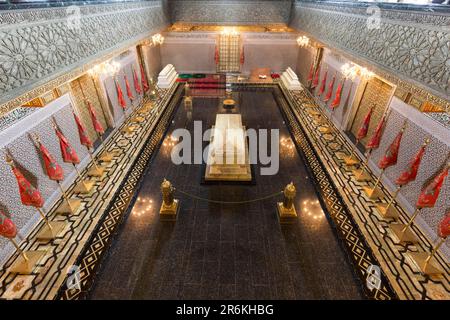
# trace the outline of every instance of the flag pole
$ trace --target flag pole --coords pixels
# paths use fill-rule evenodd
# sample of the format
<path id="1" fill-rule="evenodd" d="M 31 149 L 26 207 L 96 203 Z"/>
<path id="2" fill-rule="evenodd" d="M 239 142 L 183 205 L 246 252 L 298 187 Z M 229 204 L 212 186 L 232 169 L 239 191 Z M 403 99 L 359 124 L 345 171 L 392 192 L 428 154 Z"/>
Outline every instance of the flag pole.
<path id="1" fill-rule="evenodd" d="M 16 249 L 20 254 L 26 262 L 29 262 L 29 259 L 25 253 L 19 246 L 14 239 L 10 238 L 9 239 L 15 247 Z"/>

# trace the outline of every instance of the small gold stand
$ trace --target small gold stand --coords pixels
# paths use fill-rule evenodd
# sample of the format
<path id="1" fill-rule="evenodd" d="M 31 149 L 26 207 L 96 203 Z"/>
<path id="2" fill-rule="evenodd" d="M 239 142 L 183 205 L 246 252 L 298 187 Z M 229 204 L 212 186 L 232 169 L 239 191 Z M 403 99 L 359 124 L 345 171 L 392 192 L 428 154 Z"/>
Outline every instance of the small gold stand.
<path id="1" fill-rule="evenodd" d="M 401 186 L 399 186 L 387 204 L 377 204 L 376 208 L 380 215 L 384 218 L 391 218 L 396 219 L 400 216 L 396 208 L 392 205 L 398 194 L 401 188 Z"/>
<path id="2" fill-rule="evenodd" d="M 45 251 L 22 251 L 19 246 L 14 239 L 9 239 L 14 245 L 19 253 L 19 255 L 9 269 L 9 273 L 26 274 L 31 274 L 37 265 L 39 261 L 43 258 L 46 253 Z"/>
<path id="3" fill-rule="evenodd" d="M 399 243 L 413 243 L 413 244 L 418 242 L 417 238 L 410 228 L 410 227 L 414 220 L 420 212 L 421 209 L 416 209 L 413 215 L 407 224 L 392 224 L 390 227 L 393 233 L 395 234 L 399 241 Z"/>
<path id="4" fill-rule="evenodd" d="M 336 138 L 335 137 L 333 134 L 329 133 L 328 134 L 324 134 L 323 137 L 326 141 L 332 141 Z"/>
<path id="5" fill-rule="evenodd" d="M 87 175 L 93 177 L 101 177 L 103 176 L 105 171 L 105 167 L 101 166 L 99 166 L 97 162 L 93 156 L 92 155 L 89 149 L 88 148 L 88 152 L 90 156 L 92 163 L 93 161 L 93 166 L 88 170 Z"/>
<path id="6" fill-rule="evenodd" d="M 280 224 L 294 224 L 297 220 L 297 215 L 296 210 L 294 204 L 294 200 L 296 193 L 296 189 L 292 181 L 287 185 L 283 191 L 284 198 L 282 202 L 277 202 L 277 208 Z"/>
<path id="7" fill-rule="evenodd" d="M 141 115 L 147 115 L 149 111 L 153 108 L 154 104 L 153 102 L 149 102 L 147 103 L 137 112 Z"/>
<path id="8" fill-rule="evenodd" d="M 49 222 L 47 218 L 40 208 L 37 208 L 38 211 L 45 223 L 43 227 L 38 233 L 36 237 L 39 240 L 51 240 L 56 238 L 59 233 L 63 230 L 66 225 L 66 223 L 65 222 L 55 221 Z"/>
<path id="9" fill-rule="evenodd" d="M 56 209 L 56 213 L 61 215 L 76 214 L 81 206 L 81 200 L 71 198 L 73 199 L 70 199 L 63 201 L 61 205 Z"/>
<path id="10" fill-rule="evenodd" d="M 321 114 L 321 113 L 313 109 L 307 109 L 307 112 L 312 116 L 317 116 Z"/>
<path id="11" fill-rule="evenodd" d="M 372 179 L 370 175 L 364 168 L 365 167 L 367 167 L 372 150 L 373 149 L 369 149 L 366 153 L 365 156 L 366 158 L 362 166 L 358 169 L 353 170 L 352 173 L 354 176 L 356 181 L 361 182 L 371 181 Z"/>
<path id="12" fill-rule="evenodd" d="M 94 181 L 86 180 L 82 177 L 78 169 L 74 163 L 74 167 L 80 180 L 76 186 L 74 188 L 74 193 L 89 194 L 91 191 L 95 183 Z"/>
<path id="13" fill-rule="evenodd" d="M 176 221 L 179 209 L 179 200 L 174 198 L 174 189 L 171 184 L 168 180 L 164 179 L 161 185 L 161 189 L 163 197 L 163 201 L 160 210 L 160 221 Z"/>
<path id="14" fill-rule="evenodd" d="M 129 135 L 134 133 L 135 129 L 136 131 L 136 126 L 134 125 L 128 125 L 124 127 L 121 131 L 124 133 Z"/>
<path id="15" fill-rule="evenodd" d="M 413 259 L 418 266 L 422 274 L 429 275 L 439 275 L 443 273 L 443 270 L 436 265 L 432 260 L 437 251 L 441 245 L 445 242 L 445 238 L 441 238 L 441 239 L 437 245 L 433 248 L 431 253 L 429 254 L 425 252 L 422 252 L 410 253 L 411 258 Z"/>
<path id="16" fill-rule="evenodd" d="M 65 228 L 66 224 L 65 222 L 59 221 L 51 221 L 53 222 L 48 222 L 37 235 L 36 238 L 39 240 L 50 240 L 55 239 L 60 232 Z"/>
<path id="17" fill-rule="evenodd" d="M 372 180 L 371 176 L 363 169 L 362 168 L 358 169 L 352 170 L 352 174 L 354 175 L 356 181 L 361 182 L 370 181 Z"/>
<path id="18" fill-rule="evenodd" d="M 76 193 L 85 194 L 89 194 L 91 191 L 95 183 L 94 181 L 85 180 L 81 180 L 74 188 L 74 192 Z"/>
<path id="19" fill-rule="evenodd" d="M 352 155 L 344 157 L 343 160 L 346 166 L 353 166 L 358 164 L 360 162 L 355 158 L 353 157 L 353 153 Z"/>
<path id="20" fill-rule="evenodd" d="M 381 195 L 378 188 L 376 187 L 364 187 L 363 189 L 365 194 L 370 198 L 368 199 L 374 200 L 380 198 Z"/>
<path id="21" fill-rule="evenodd" d="M 382 169 L 380 174 L 375 183 L 373 187 L 364 187 L 363 189 L 365 193 L 369 198 L 373 200 L 376 199 L 381 198 L 381 193 L 379 192 L 378 185 L 380 182 L 384 172 L 384 169 Z"/>
<path id="22" fill-rule="evenodd" d="M 99 158 L 100 161 L 103 162 L 108 163 L 112 161 L 114 157 L 115 156 L 111 153 L 105 150 Z"/>
<path id="23" fill-rule="evenodd" d="M 326 134 L 331 132 L 332 131 L 330 127 L 328 125 L 324 125 L 320 127 L 319 127 L 318 131 L 322 133 L 322 134 Z"/>
<path id="24" fill-rule="evenodd" d="M 60 206 L 56 209 L 56 214 L 64 215 L 75 214 L 79 209 L 81 205 L 81 200 L 72 198 L 69 198 L 64 190 L 61 185 L 59 181 L 57 181 L 59 187 L 62 194 L 64 200 Z"/>
<path id="25" fill-rule="evenodd" d="M 387 204 L 378 204 L 376 207 L 376 208 L 379 213 L 381 217 L 386 218 L 391 218 L 397 220 L 399 216 L 399 213 L 396 208 L 391 205 Z"/>
<path id="26" fill-rule="evenodd" d="M 101 154 L 98 159 L 99 159 L 99 161 L 107 163 L 112 162 L 113 159 L 116 154 L 114 153 L 108 152 L 106 149 L 102 135 L 99 135 L 100 141 L 101 139 L 101 144 L 103 148 L 103 150 Z"/>
<path id="27" fill-rule="evenodd" d="M 131 122 L 134 122 L 141 123 L 145 121 L 145 118 L 141 116 L 135 115 L 137 116 L 134 116 L 131 120 Z"/>

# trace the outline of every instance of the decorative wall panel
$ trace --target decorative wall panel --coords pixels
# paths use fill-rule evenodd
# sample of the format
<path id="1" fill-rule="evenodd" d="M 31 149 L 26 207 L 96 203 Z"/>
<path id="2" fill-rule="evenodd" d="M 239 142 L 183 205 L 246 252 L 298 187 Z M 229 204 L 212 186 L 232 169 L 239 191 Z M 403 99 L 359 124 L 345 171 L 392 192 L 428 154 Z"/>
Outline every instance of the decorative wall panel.
<path id="1" fill-rule="evenodd" d="M 296 1 L 291 22 L 291 26 L 310 34 L 326 44 L 341 50 L 370 63 L 384 72 L 388 72 L 403 79 L 428 90 L 432 93 L 446 100 L 450 92 L 449 84 L 450 78 L 450 40 L 450 16 L 443 13 L 414 11 L 410 10 L 390 10 L 380 9 L 381 18 L 379 28 L 368 27 L 374 17 L 367 13 L 367 4 L 363 7 L 350 4 L 306 3 Z"/>
<path id="2" fill-rule="evenodd" d="M 164 12 L 161 1 L 138 1 L 131 3 L 80 6 L 80 15 L 74 17 L 69 15 L 67 8 L 51 8 L 28 10 L 11 10 L 0 12 L 0 103 L 3 103 L 53 79 L 92 60 L 120 48 L 124 48 L 144 38 L 168 25 L 168 19 Z M 79 18 L 79 28 L 73 28 L 74 19 Z"/>
<path id="3" fill-rule="evenodd" d="M 70 181 L 70 175 L 75 173 L 73 166 L 63 162 L 58 139 L 51 125 L 51 118 L 53 117 L 63 133 L 82 160 L 88 157 L 87 149 L 80 145 L 77 127 L 72 114 L 72 106 L 68 96 L 64 96 L 50 104 L 46 110 L 40 109 L 16 124 L 17 128 L 13 126 L 2 132 L 0 139 L 0 149 L 8 148 L 18 167 L 22 169 L 24 174 L 34 186 L 39 189 L 47 206 L 52 205 L 51 197 L 59 190 L 57 183 L 48 179 L 44 170 L 40 154 L 27 133 L 31 132 L 39 134 L 41 140 L 63 169 L 65 180 Z M 0 186 L 0 207 L 10 215 L 17 226 L 21 237 L 25 236 L 37 220 L 38 216 L 36 209 L 22 205 L 16 180 L 12 171 L 2 157 L 0 161 L 0 178 L 2 182 Z M 9 243 L 6 239 L 0 238 L 0 261 L 5 258 L 5 254 L 9 251 L 4 247 Z M 18 136 L 14 138 L 16 134 L 12 132 L 21 132 Z"/>
<path id="4" fill-rule="evenodd" d="M 171 8 L 171 17 L 174 22 L 180 21 L 187 22 L 213 24 L 229 24 L 233 23 L 248 24 L 277 23 L 288 23 L 291 11 L 292 1 L 288 0 L 244 1 L 235 0 L 221 1 L 207 1 L 199 0 L 193 1 L 179 0 L 169 1 Z"/>

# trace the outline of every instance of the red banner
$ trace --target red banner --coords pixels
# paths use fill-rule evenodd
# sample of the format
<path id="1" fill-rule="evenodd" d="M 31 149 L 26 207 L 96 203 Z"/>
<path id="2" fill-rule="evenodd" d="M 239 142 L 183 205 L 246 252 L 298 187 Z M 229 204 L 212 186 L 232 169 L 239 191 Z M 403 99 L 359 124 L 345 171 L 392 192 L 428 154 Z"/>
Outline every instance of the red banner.
<path id="1" fill-rule="evenodd" d="M 328 71 L 326 70 L 322 80 L 321 85 L 319 89 L 318 95 L 321 96 L 325 90 L 327 78 L 327 73 Z"/>
<path id="2" fill-rule="evenodd" d="M 334 109 L 338 107 L 339 107 L 341 99 L 341 94 L 343 86 L 343 82 L 340 82 L 337 88 L 335 95 L 335 97 L 330 106 L 333 110 Z"/>
<path id="3" fill-rule="evenodd" d="M 389 147 L 386 151 L 384 155 L 380 160 L 377 166 L 381 169 L 385 169 L 397 163 L 399 149 L 403 133 L 403 130 L 401 130 L 396 137 Z"/>
<path id="4" fill-rule="evenodd" d="M 17 234 L 17 230 L 16 226 L 11 219 L 7 216 L 1 211 L 0 212 L 0 235 L 6 238 L 11 239 L 15 238 Z"/>
<path id="5" fill-rule="evenodd" d="M 135 69 L 134 68 L 132 69 L 133 75 L 134 85 L 135 91 L 139 94 L 143 93 L 142 92 L 141 86 L 140 86 L 138 77 Z"/>
<path id="6" fill-rule="evenodd" d="M 22 204 L 29 206 L 33 206 L 39 208 L 43 206 L 44 202 L 40 193 L 37 189 L 33 187 L 30 183 L 23 175 L 17 167 L 13 163 L 11 166 L 14 174 L 18 183 L 19 188 L 19 192 L 21 199 Z"/>
<path id="7" fill-rule="evenodd" d="M 240 57 L 240 64 L 243 65 L 245 61 L 245 59 L 244 46 L 242 46 Z"/>
<path id="8" fill-rule="evenodd" d="M 373 109 L 374 108 L 371 108 L 365 117 L 361 126 L 359 130 L 358 129 L 357 138 L 359 140 L 361 140 L 366 137 L 370 123 L 371 116 Z"/>
<path id="9" fill-rule="evenodd" d="M 401 173 L 401 174 L 396 181 L 396 184 L 400 186 L 406 185 L 408 183 L 415 180 L 417 175 L 421 160 L 425 151 L 426 146 L 424 144 L 419 150 L 418 152 L 409 164 L 408 169 Z"/>
<path id="10" fill-rule="evenodd" d="M 313 82 L 312 83 L 311 88 L 315 88 L 319 83 L 320 69 L 320 65 L 319 65 L 316 70 Z"/>
<path id="11" fill-rule="evenodd" d="M 127 95 L 129 99 L 133 101 L 134 99 L 133 93 L 132 93 L 130 85 L 128 81 L 128 79 L 126 75 L 124 73 L 124 79 L 126 87 Z"/>
<path id="12" fill-rule="evenodd" d="M 80 143 L 88 148 L 92 148 L 93 147 L 93 143 L 92 142 L 89 138 L 87 134 L 86 130 L 78 116 L 74 113 L 73 114 L 77 125 L 80 141 Z"/>
<path id="13" fill-rule="evenodd" d="M 115 84 L 117 93 L 117 97 L 119 105 L 124 109 L 126 109 L 126 104 L 121 87 L 118 81 L 116 80 L 115 79 Z"/>
<path id="14" fill-rule="evenodd" d="M 381 139 L 383 131 L 386 118 L 386 115 L 383 115 L 382 119 L 381 119 L 376 128 L 374 133 L 366 145 L 366 148 L 369 149 L 377 149 L 379 146 Z"/>
<path id="15" fill-rule="evenodd" d="M 143 89 L 144 92 L 148 91 L 149 87 L 146 76 L 144 70 L 143 66 L 142 64 L 138 64 L 140 65 L 141 81 Z"/>
<path id="16" fill-rule="evenodd" d="M 47 176 L 52 180 L 58 181 L 62 181 L 64 178 L 64 174 L 63 170 L 59 164 L 58 164 L 54 158 L 49 152 L 45 146 L 41 143 L 39 143 L 39 148 L 44 161 L 45 168 Z"/>
<path id="17" fill-rule="evenodd" d="M 438 228 L 438 234 L 440 238 L 446 239 L 450 234 L 450 212 L 447 212 L 447 213 L 441 221 Z"/>
<path id="18" fill-rule="evenodd" d="M 78 156 L 76 152 L 72 147 L 64 135 L 57 129 L 55 129 L 56 135 L 57 135 L 59 139 L 62 156 L 64 162 L 69 163 L 78 164 L 80 161 Z"/>
<path id="19" fill-rule="evenodd" d="M 88 108 L 91 118 L 94 129 L 99 135 L 102 135 L 104 133 L 104 129 L 100 122 L 98 120 L 94 109 L 93 106 L 90 101 L 87 101 Z"/>
<path id="20" fill-rule="evenodd" d="M 416 206 L 417 208 L 432 207 L 434 206 L 437 200 L 442 186 L 448 173 L 449 168 L 448 165 L 442 170 L 442 172 L 437 175 L 422 191 L 419 196 Z"/>
<path id="21" fill-rule="evenodd" d="M 325 97 L 324 102 L 328 102 L 331 98 L 334 86 L 335 80 L 336 75 L 334 75 L 328 87 L 328 90 Z"/>

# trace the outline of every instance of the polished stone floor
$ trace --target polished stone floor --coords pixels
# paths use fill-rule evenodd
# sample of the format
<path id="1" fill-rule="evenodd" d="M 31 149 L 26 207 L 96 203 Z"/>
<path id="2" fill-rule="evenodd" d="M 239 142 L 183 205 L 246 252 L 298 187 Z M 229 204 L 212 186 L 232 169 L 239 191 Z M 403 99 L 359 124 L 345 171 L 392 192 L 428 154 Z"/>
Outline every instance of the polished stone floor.
<path id="1" fill-rule="evenodd" d="M 170 139 L 165 140 L 146 174 L 136 202 L 100 270 L 90 299 L 364 299 L 361 284 L 354 274 L 343 249 L 340 245 L 331 225 L 320 207 L 313 184 L 309 177 L 303 161 L 295 149 L 289 147 L 289 133 L 271 92 L 258 92 L 244 91 L 235 94 L 244 125 L 248 128 L 262 129 L 266 128 L 279 129 L 284 144 L 280 148 L 280 172 L 274 176 L 262 176 L 256 166 L 256 185 L 201 184 L 202 165 L 174 165 L 170 158 Z M 176 188 L 209 199 L 228 201 L 255 199 L 281 190 L 292 180 L 298 189 L 295 205 L 299 214 L 298 224 L 280 227 L 275 208 L 276 198 L 242 205 L 216 204 L 192 199 L 177 192 L 176 197 L 181 200 L 181 208 L 178 219 L 175 224 L 159 222 L 158 213 L 161 202 L 160 185 L 163 178 L 170 180 Z M 219 100 L 214 98 L 195 98 L 192 114 L 188 113 L 182 104 L 177 110 L 168 133 L 177 128 L 186 128 L 193 132 L 193 120 L 202 120 L 204 130 L 214 124 L 216 112 L 222 112 Z"/>

